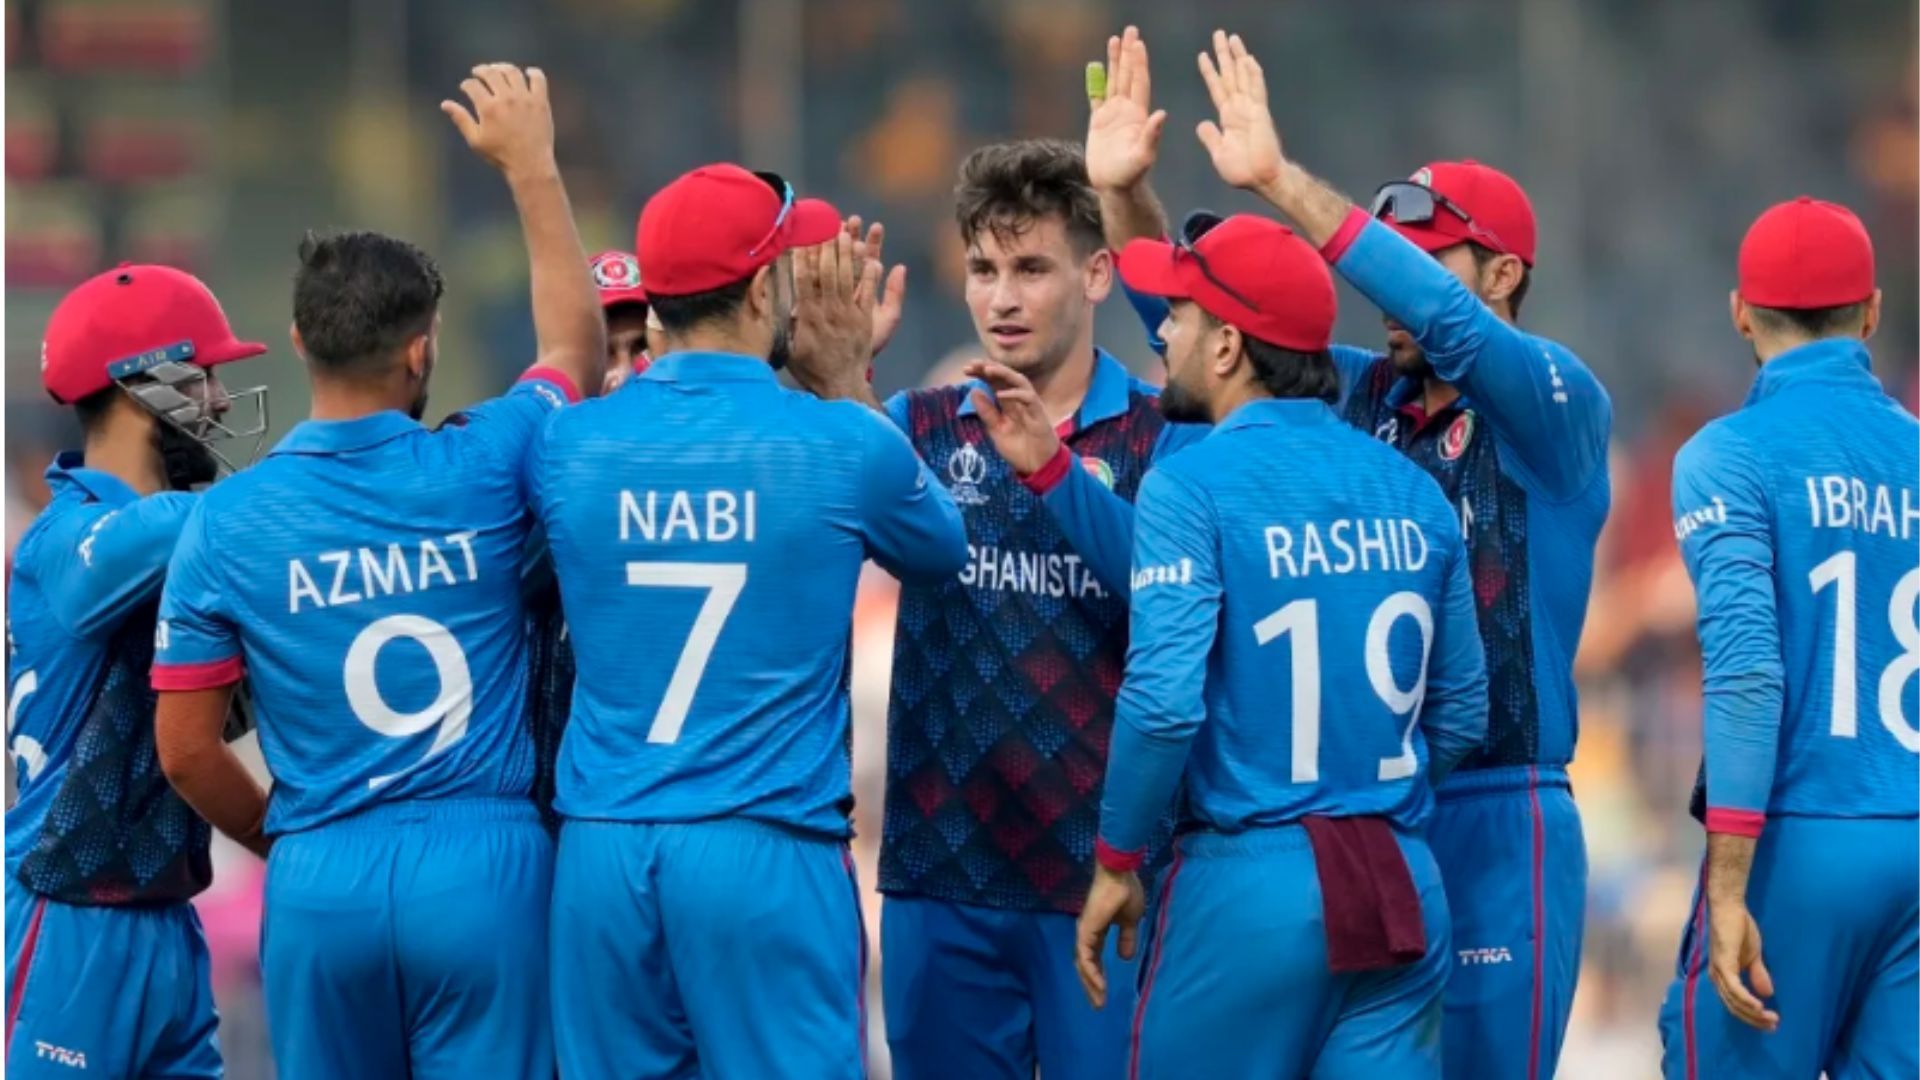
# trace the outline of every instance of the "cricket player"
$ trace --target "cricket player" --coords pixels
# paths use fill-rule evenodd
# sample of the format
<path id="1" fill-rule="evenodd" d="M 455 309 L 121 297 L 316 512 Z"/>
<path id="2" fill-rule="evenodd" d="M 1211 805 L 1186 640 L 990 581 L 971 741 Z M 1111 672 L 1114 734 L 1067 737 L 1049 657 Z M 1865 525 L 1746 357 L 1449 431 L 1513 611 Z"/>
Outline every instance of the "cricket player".
<path id="1" fill-rule="evenodd" d="M 40 376 L 51 397 L 77 412 L 85 449 L 59 455 L 45 475 L 53 497 L 19 541 L 9 585 L 7 747 L 20 794 L 6 816 L 6 1058 L 9 1077 L 124 1076 L 217 1077 L 222 1074 L 206 944 L 190 900 L 210 884 L 209 829 L 169 788 L 156 758 L 146 669 L 152 660 L 156 609 L 166 565 L 202 487 L 229 461 L 250 462 L 251 454 L 218 454 L 214 441 L 238 434 L 257 442 L 264 430 L 264 389 L 229 392 L 210 369 L 265 353 L 265 346 L 237 339 L 213 294 L 197 278 L 163 265 L 123 265 L 78 285 L 55 309 L 45 333 Z M 260 423 L 236 427 L 227 418 L 236 400 L 250 405 Z"/>
<path id="2" fill-rule="evenodd" d="M 659 355 L 663 344 L 657 320 L 651 316 L 637 260 L 631 253 L 608 250 L 592 258 L 590 267 L 607 323 L 608 355 L 602 393 L 609 393 L 630 377 L 644 372 L 652 356 Z"/>
<path id="3" fill-rule="evenodd" d="M 528 634 L 530 707 L 536 754 L 534 797 L 550 827 L 558 827 L 553 813 L 554 769 L 571 704 L 575 667 L 570 637 L 543 533 L 537 530 L 526 559 L 524 583 Z M 648 308 L 637 259 L 630 253 L 609 250 L 594 257 L 589 266 L 607 324 L 607 355 L 601 393 L 610 393 L 632 376 L 644 372 L 652 356 L 661 354 L 664 346 L 657 320 Z"/>
<path id="4" fill-rule="evenodd" d="M 1216 31 L 1214 57 L 1203 57 L 1201 68 L 1220 117 L 1198 128 L 1219 176 L 1276 206 L 1351 284 L 1383 311 L 1388 331 L 1387 355 L 1336 346 L 1346 421 L 1399 449 L 1434 477 L 1458 512 L 1468 547 L 1491 695 L 1487 739 L 1442 786 L 1428 836 L 1447 887 L 1457 964 L 1447 995 L 1445 1045 L 1449 1080 L 1540 1079 L 1554 1073 L 1578 976 L 1586 875 L 1584 840 L 1566 772 L 1578 729 L 1572 665 L 1589 593 L 1594 548 L 1611 499 L 1606 459 L 1612 404 L 1594 375 L 1570 350 L 1514 325 L 1535 256 L 1535 219 L 1523 190 L 1503 173 L 1475 162 L 1437 163 L 1381 188 L 1369 214 L 1283 156 L 1259 65 L 1238 40 Z M 1164 114 L 1148 111 L 1144 46 L 1131 28 L 1109 46 L 1110 59 L 1134 58 L 1138 73 L 1113 80 L 1090 125 L 1089 156 L 1115 245 L 1138 235 L 1162 235 L 1164 219 L 1146 184 Z M 1165 306 L 1132 296 L 1148 326 L 1158 325 Z"/>
<path id="5" fill-rule="evenodd" d="M 1883 390 L 1866 347 L 1882 313 L 1872 243 L 1857 217 L 1841 206 L 1802 197 L 1762 213 L 1742 242 L 1731 309 L 1734 326 L 1752 345 L 1760 371 L 1742 409 L 1707 425 L 1675 456 L 1673 491 L 1676 536 L 1697 593 L 1703 662 L 1707 853 L 1675 980 L 1660 1015 L 1668 1078 L 1898 1078 L 1920 1073 L 1920 688 L 1920 630 L 1915 623 L 1920 581 L 1920 423 Z"/>
<path id="6" fill-rule="evenodd" d="M 598 388 L 605 348 L 602 316 L 555 161 L 545 75 L 538 70 L 489 63 L 461 85 L 473 108 L 442 103 L 471 148 L 502 171 L 513 193 L 529 248 L 538 362 L 510 393 L 455 415 L 437 431 L 419 424 L 436 355 L 441 276 L 429 257 L 405 242 L 368 232 L 306 240 L 295 280 L 293 342 L 310 369 L 313 410 L 258 466 L 208 494 L 188 521 L 163 596 L 155 667 L 161 759 L 177 791 L 216 827 L 262 852 L 271 846 L 261 949 L 269 1030 L 280 1077 L 500 1077 L 551 1080 L 554 1069 L 545 960 L 552 845 L 532 802 L 521 575 L 529 531 L 525 458 L 542 422 L 584 387 Z M 226 698 L 244 668 L 255 686 L 263 754 L 274 782 L 270 803 L 215 736 Z"/>
<path id="7" fill-rule="evenodd" d="M 968 524 L 969 559 L 956 578 L 903 585 L 892 670 L 886 808 L 880 875 L 887 1036 L 899 1078 L 1031 1078 L 1107 1080 L 1124 1068 L 1126 1007 L 1090 1010 L 1070 969 L 1074 920 L 1087 891 L 1111 719 L 1125 656 L 1130 529 L 1110 522 L 1124 513 L 1150 464 L 1204 431 L 1168 423 L 1154 391 L 1093 343 L 1094 313 L 1114 284 L 1099 208 L 1078 147 L 1038 139 L 980 148 L 961 165 L 955 214 L 967 251 L 966 299 L 986 358 L 968 369 L 974 383 L 898 394 L 883 406 L 952 494 Z M 827 393 L 874 399 L 856 368 Z M 1074 544 L 1059 519 L 1086 517 L 1098 523 Z"/>
<path id="8" fill-rule="evenodd" d="M 845 1078 L 864 1076 L 865 938 L 850 855 L 849 646 L 857 576 L 868 557 L 907 581 L 950 577 L 965 563 L 965 535 L 957 509 L 898 432 L 872 410 L 784 389 L 775 377 L 795 346 L 837 351 L 822 367 L 864 367 L 870 358 L 871 298 L 878 262 L 856 273 L 856 242 L 828 203 L 798 198 L 782 178 L 723 164 L 694 169 L 652 196 L 638 219 L 637 253 L 668 350 L 611 396 L 554 419 L 536 453 L 533 500 L 547 534 L 575 649 L 578 685 L 558 768 L 556 806 L 563 820 L 553 899 L 552 980 L 561 1072 L 574 1077 Z"/>
<path id="9" fill-rule="evenodd" d="M 1132 579 L 1132 635 L 1105 786 L 1095 881 L 1081 918 L 1076 960 L 1091 1000 L 1100 1004 L 1111 987 L 1101 959 L 1109 926 L 1119 924 L 1122 955 L 1134 955 L 1147 905 L 1137 874 L 1156 824 L 1185 784 L 1172 866 L 1159 883 L 1131 1042 L 1132 1077 L 1440 1077 L 1440 998 L 1452 963 L 1446 893 L 1421 829 L 1433 811 L 1432 785 L 1481 742 L 1487 717 L 1486 677 L 1460 526 L 1447 500 L 1415 464 L 1342 423 L 1333 410 L 1340 376 L 1328 350 L 1335 313 L 1333 281 L 1318 252 L 1279 223 L 1245 216 L 1192 219 L 1176 243 L 1135 240 L 1120 254 L 1119 271 L 1131 289 L 1172 302 L 1164 324 L 1169 382 L 1161 400 L 1168 418 L 1216 424 L 1207 439 L 1156 465 L 1139 492 Z"/>

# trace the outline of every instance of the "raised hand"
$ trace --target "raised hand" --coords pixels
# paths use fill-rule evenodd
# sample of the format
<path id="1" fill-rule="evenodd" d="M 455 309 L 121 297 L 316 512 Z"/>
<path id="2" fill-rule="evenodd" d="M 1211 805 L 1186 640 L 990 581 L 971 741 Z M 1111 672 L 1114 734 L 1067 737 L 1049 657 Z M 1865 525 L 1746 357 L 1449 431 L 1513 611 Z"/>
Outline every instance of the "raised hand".
<path id="1" fill-rule="evenodd" d="M 1286 162 L 1270 111 L 1263 71 L 1239 36 L 1216 30 L 1213 35 L 1214 53 L 1199 55 L 1199 66 L 1219 119 L 1200 123 L 1196 133 L 1210 155 L 1218 175 L 1231 186 L 1255 191 L 1277 182 Z"/>
<path id="2" fill-rule="evenodd" d="M 848 235 L 856 241 L 856 264 L 860 299 L 872 309 L 872 336 L 871 355 L 876 358 L 888 345 L 903 316 L 907 271 L 903 263 L 884 270 L 884 277 L 879 267 L 883 267 L 884 225 L 877 221 L 866 230 L 865 237 L 861 238 L 861 218 L 857 215 L 848 219 L 845 226 Z M 868 260 L 877 266 L 871 276 L 865 271 Z"/>
<path id="3" fill-rule="evenodd" d="M 1058 452 L 1062 443 L 1032 383 L 1023 374 L 996 362 L 977 360 L 967 364 L 964 371 L 968 377 L 987 383 L 988 390 L 975 389 L 970 393 L 974 407 L 997 451 L 1022 477 L 1040 471 Z"/>
<path id="4" fill-rule="evenodd" d="M 554 167 L 554 129 L 546 77 L 539 68 L 521 69 L 513 64 L 495 63 L 474 66 L 472 76 L 459 84 L 473 110 L 451 100 L 443 101 L 440 106 L 474 152 L 508 175 Z"/>
<path id="5" fill-rule="evenodd" d="M 1165 110 L 1151 111 L 1150 82 L 1147 47 L 1137 28 L 1129 25 L 1122 36 L 1108 39 L 1106 94 L 1102 100 L 1092 101 L 1085 152 L 1090 184 L 1097 189 L 1129 189 L 1142 182 L 1157 159 L 1159 139 L 1166 120 Z"/>
<path id="6" fill-rule="evenodd" d="M 868 397 L 866 378 L 872 355 L 873 312 L 880 273 L 879 261 L 861 258 L 860 243 L 844 228 L 832 241 L 793 251 L 795 292 L 790 363 L 792 375 L 806 390 L 824 398 Z"/>

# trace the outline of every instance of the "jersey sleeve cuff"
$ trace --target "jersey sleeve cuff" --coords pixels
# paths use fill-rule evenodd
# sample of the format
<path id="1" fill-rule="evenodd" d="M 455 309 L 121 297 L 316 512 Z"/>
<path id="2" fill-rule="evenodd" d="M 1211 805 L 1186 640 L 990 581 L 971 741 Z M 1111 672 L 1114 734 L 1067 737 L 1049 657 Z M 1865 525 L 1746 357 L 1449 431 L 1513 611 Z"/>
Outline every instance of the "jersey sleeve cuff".
<path id="1" fill-rule="evenodd" d="M 1320 249 L 1320 253 L 1329 264 L 1337 263 L 1372 218 L 1359 206 L 1354 206 L 1330 239 Z"/>
<path id="2" fill-rule="evenodd" d="M 1758 838 L 1762 833 L 1765 823 L 1765 814 L 1759 811 L 1709 808 L 1705 816 L 1705 825 L 1708 832 L 1752 838 Z"/>
<path id="3" fill-rule="evenodd" d="M 1130 873 L 1137 872 L 1145 862 L 1145 849 L 1126 853 L 1109 845 L 1103 837 L 1096 838 L 1095 851 L 1096 859 L 1100 866 L 1115 873 Z"/>
<path id="4" fill-rule="evenodd" d="M 1039 469 L 1032 473 L 1021 477 L 1021 483 L 1036 495 L 1044 496 L 1060 484 L 1066 477 L 1073 464 L 1074 456 L 1063 442 L 1058 448 L 1055 455 Z"/>
<path id="5" fill-rule="evenodd" d="M 517 381 L 522 383 L 538 381 L 550 383 L 560 390 L 569 404 L 577 404 L 583 400 L 583 396 L 571 378 L 565 373 L 553 367 L 536 365 L 524 372 Z"/>
<path id="6" fill-rule="evenodd" d="M 200 663 L 154 664 L 151 671 L 151 686 L 157 691 L 192 691 L 219 688 L 238 682 L 245 673 L 242 658 L 236 655 L 224 659 Z"/>

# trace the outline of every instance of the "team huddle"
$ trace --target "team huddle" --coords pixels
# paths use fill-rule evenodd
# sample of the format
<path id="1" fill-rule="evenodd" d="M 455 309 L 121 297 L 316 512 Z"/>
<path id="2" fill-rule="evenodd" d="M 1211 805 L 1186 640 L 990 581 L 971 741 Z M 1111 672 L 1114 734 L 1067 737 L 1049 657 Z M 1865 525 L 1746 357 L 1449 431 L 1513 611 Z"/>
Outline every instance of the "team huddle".
<path id="1" fill-rule="evenodd" d="M 981 147 L 960 165 L 955 210 L 981 354 L 963 383 L 877 398 L 870 372 L 900 320 L 905 272 L 883 265 L 883 233 L 767 173 L 716 163 L 679 176 L 639 211 L 635 251 L 586 256 L 557 163 L 544 73 L 480 65 L 442 112 L 511 188 L 528 254 L 537 356 L 507 393 L 423 426 L 444 285 L 425 252 L 380 233 L 307 234 L 294 277 L 291 344 L 311 378 L 312 412 L 256 463 L 265 391 L 229 389 L 214 368 L 269 352 L 237 337 L 204 284 L 168 266 L 120 266 L 75 288 L 46 327 L 42 381 L 85 433 L 47 472 L 54 499 L 21 540 L 9 578 L 7 743 L 20 795 L 6 816 L 7 1075 L 221 1076 L 206 944 L 189 900 L 209 884 L 211 828 L 269 860 L 260 954 L 272 1051 L 282 1078 L 832 1078 L 865 1076 L 868 944 L 851 854 L 849 653 L 857 579 L 869 559 L 899 579 L 880 866 L 882 993 L 893 1075 L 908 1080 L 1318 1077 L 1543 1078 L 1556 1070 L 1579 972 L 1587 863 L 1568 771 L 1578 731 L 1573 666 L 1609 493 L 1610 398 L 1578 355 L 1516 325 L 1535 265 L 1537 224 L 1521 185 L 1480 162 L 1433 162 L 1356 206 L 1283 151 L 1261 68 L 1239 37 L 1217 32 L 1198 65 L 1216 112 L 1196 133 L 1219 178 L 1282 216 L 1166 215 L 1150 184 L 1167 114 L 1153 109 L 1146 43 L 1129 27 L 1090 76 L 1086 143 L 1033 140 Z M 1920 424 L 1881 389 L 1864 344 L 1881 316 L 1870 239 L 1851 212 L 1803 197 L 1763 213 L 1741 244 L 1730 314 L 1760 366 L 1746 405 L 1703 429 L 1674 461 L 1674 529 L 1697 592 L 1705 677 L 1704 758 L 1696 803 L 1708 850 L 1660 1025 L 1667 1077 L 1882 1077 L 1920 1072 L 1920 458 Z M 1118 286 L 1166 367 L 1159 390 L 1094 344 L 1094 311 Z M 1383 315 L 1384 352 L 1334 344 L 1337 273 Z M 273 784 L 263 791 L 229 745 L 254 728 Z"/>

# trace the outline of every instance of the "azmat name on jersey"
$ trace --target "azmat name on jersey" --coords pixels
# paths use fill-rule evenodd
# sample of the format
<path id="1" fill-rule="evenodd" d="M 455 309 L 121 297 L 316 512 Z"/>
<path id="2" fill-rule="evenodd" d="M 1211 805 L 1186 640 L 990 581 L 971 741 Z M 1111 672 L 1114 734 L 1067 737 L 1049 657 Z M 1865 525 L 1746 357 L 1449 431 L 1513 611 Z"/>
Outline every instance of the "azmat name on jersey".
<path id="1" fill-rule="evenodd" d="M 478 581 L 478 565 L 472 545 L 476 532 L 466 531 L 443 536 L 387 543 L 384 547 L 367 546 L 324 552 L 310 557 L 315 566 L 300 558 L 288 560 L 289 612 L 301 614 L 303 600 L 310 609 L 334 607 L 390 595 L 407 594 L 438 586 L 447 586 Z M 330 587 L 323 593 L 319 583 L 330 582 Z"/>

